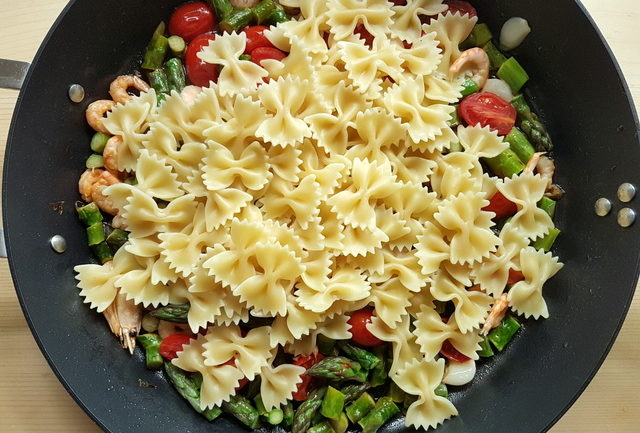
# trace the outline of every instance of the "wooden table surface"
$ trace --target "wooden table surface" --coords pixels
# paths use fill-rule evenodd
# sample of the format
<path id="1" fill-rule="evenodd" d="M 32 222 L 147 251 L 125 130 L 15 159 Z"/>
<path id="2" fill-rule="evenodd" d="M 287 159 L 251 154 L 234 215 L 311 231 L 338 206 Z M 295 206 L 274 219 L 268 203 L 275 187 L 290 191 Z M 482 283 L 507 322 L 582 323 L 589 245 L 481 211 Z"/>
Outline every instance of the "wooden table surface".
<path id="1" fill-rule="evenodd" d="M 0 260 L 0 342 L 2 365 L 0 372 L 0 432 L 96 433 L 101 431 L 74 402 L 52 373 L 32 338 L 17 301 L 6 260 Z M 594 380 L 577 402 L 551 431 L 555 433 L 582 432 L 640 432 L 640 351 L 637 346 L 640 341 L 640 290 L 636 295 L 625 324 L 609 356 Z M 66 4 L 66 0 L 0 0 L 0 58 L 31 61 L 38 47 L 52 23 Z M 621 65 L 638 106 L 640 106 L 640 53 L 637 47 L 637 31 L 640 26 L 640 2 L 636 0 L 617 0 L 616 5 L 600 0 L 583 0 L 613 49 Z M 16 91 L 0 90 L 0 161 L 4 161 L 4 150 L 9 124 L 17 95 Z"/>

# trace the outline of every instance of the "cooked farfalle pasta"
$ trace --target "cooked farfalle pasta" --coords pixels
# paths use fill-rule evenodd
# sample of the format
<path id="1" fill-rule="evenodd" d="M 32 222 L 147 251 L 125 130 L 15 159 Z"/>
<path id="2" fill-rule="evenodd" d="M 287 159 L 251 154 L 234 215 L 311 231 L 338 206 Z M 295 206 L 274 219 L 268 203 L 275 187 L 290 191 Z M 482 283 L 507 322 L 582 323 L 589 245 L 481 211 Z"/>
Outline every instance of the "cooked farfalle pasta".
<path id="1" fill-rule="evenodd" d="M 218 407 L 236 394 L 242 379 L 257 380 L 266 410 L 278 409 L 295 396 L 306 368 L 291 363 L 290 356 L 314 356 L 325 340 L 357 340 L 349 322 L 352 313 L 373 306 L 375 314 L 367 328 L 373 336 L 393 346 L 389 376 L 404 392 L 417 398 L 407 409 L 405 425 L 429 429 L 458 413 L 451 402 L 434 394 L 444 377 L 446 348 L 477 361 L 482 326 L 487 327 L 506 300 L 513 314 L 536 318 L 550 316 L 542 286 L 563 267 L 556 257 L 532 246 L 555 227 L 550 216 L 537 205 L 547 192 L 548 179 L 526 171 L 503 179 L 491 175 L 486 168 L 511 145 L 490 126 L 461 126 L 455 112 L 465 87 L 460 77 L 450 75 L 451 64 L 461 56 L 460 43 L 467 38 L 478 18 L 451 11 L 443 0 L 388 1 L 384 0 L 280 0 L 281 5 L 300 9 L 300 15 L 263 32 L 273 45 L 289 54 L 281 60 L 246 61 L 247 32 L 219 34 L 197 54 L 199 60 L 217 67 L 220 76 L 207 87 L 188 86 L 181 92 L 158 94 L 152 89 L 115 106 L 102 121 L 117 143 L 117 168 L 111 185 L 100 190 L 117 214 L 111 224 L 128 232 L 129 239 L 107 264 L 75 266 L 80 294 L 88 305 L 102 313 L 122 298 L 142 309 L 189 303 L 185 320 L 194 335 L 171 362 L 185 371 L 202 375 L 200 409 Z M 501 200 L 509 202 L 510 218 L 496 216 Z M 290 361 L 282 363 L 283 350 Z"/>

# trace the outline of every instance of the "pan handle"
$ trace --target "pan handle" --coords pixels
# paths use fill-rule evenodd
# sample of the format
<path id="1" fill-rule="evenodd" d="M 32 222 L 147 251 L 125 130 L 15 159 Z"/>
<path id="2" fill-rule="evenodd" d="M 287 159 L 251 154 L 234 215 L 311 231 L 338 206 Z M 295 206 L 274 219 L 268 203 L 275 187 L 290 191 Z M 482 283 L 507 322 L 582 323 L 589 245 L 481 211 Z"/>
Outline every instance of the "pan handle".
<path id="1" fill-rule="evenodd" d="M 0 59 L 0 88 L 16 89 L 20 89 L 30 66 L 29 62 L 16 61 L 4 59 Z"/>
<path id="2" fill-rule="evenodd" d="M 20 89 L 23 83 L 30 66 L 29 62 L 16 61 L 4 59 L 0 59 L 0 88 L 16 89 Z M 6 258 L 7 254 L 5 241 L 4 230 L 0 227 L 0 258 Z"/>

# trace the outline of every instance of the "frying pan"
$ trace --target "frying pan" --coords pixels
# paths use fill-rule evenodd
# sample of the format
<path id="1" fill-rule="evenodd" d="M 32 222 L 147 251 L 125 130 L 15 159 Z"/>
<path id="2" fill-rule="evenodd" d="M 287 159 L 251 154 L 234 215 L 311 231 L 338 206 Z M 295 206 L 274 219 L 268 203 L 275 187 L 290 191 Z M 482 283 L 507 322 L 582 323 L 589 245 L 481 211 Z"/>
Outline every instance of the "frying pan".
<path id="1" fill-rule="evenodd" d="M 640 235 L 637 225 L 625 230 L 616 224 L 614 215 L 602 219 L 593 213 L 593 201 L 602 196 L 613 197 L 618 186 L 625 181 L 639 186 L 640 147 L 638 141 L 638 123 L 625 84 L 607 46 L 578 2 L 567 0 L 541 3 L 533 0 L 475 0 L 481 16 L 495 30 L 509 16 L 525 16 L 535 30 L 516 55 L 532 77 L 528 90 L 530 99 L 547 124 L 556 144 L 557 180 L 568 192 L 559 207 L 556 222 L 563 232 L 555 251 L 567 266 L 544 288 L 551 315 L 549 320 L 525 323 L 523 333 L 500 355 L 480 365 L 476 380 L 451 396 L 461 415 L 440 427 L 437 432 L 546 432 L 585 388 L 606 356 L 627 312 L 638 277 Z M 48 35 L 28 72 L 15 110 L 6 153 L 3 196 L 4 229 L 12 276 L 26 318 L 45 357 L 71 395 L 106 432 L 167 432 L 243 431 L 242 426 L 225 417 L 212 425 L 191 410 L 159 373 L 146 371 L 139 351 L 131 358 L 118 348 L 102 317 L 84 306 L 75 287 L 73 265 L 91 261 L 82 227 L 73 212 L 78 176 L 82 172 L 90 131 L 82 119 L 87 102 L 106 97 L 106 89 L 113 76 L 133 71 L 153 29 L 181 0 L 154 2 L 139 0 L 71 1 Z M 73 104 L 65 97 L 69 84 L 82 83 L 88 96 L 83 104 Z M 56 233 L 65 237 L 69 248 L 63 255 L 54 253 L 47 242 Z M 400 418 L 382 430 L 391 433 L 406 431 Z M 66 202 L 62 216 L 52 211 L 50 202 Z M 139 378 L 157 387 L 152 389 L 139 387 Z M 622 206 L 614 201 L 614 211 Z"/>

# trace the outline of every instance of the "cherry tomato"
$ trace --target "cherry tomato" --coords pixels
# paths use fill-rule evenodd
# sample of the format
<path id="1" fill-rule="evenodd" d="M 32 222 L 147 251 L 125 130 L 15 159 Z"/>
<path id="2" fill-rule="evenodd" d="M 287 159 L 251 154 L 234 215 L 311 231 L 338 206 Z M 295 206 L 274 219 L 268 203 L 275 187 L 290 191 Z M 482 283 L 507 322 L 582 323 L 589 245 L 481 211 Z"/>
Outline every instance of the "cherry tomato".
<path id="1" fill-rule="evenodd" d="M 449 340 L 445 340 L 441 348 L 440 352 L 443 356 L 452 361 L 462 363 L 470 360 L 471 358 L 468 357 L 459 352 L 452 344 Z"/>
<path id="2" fill-rule="evenodd" d="M 384 342 L 376 337 L 368 330 L 366 326 L 371 323 L 371 318 L 374 312 L 373 308 L 365 308 L 351 313 L 348 323 L 351 327 L 350 329 L 352 336 L 352 340 L 358 344 L 367 347 L 377 346 L 383 344 Z"/>
<path id="3" fill-rule="evenodd" d="M 216 18 L 214 13 L 206 3 L 202 2 L 187 3 L 177 8 L 171 16 L 169 23 L 169 33 L 173 35 L 177 35 L 183 38 L 186 42 L 190 42 L 200 35 L 209 32 L 213 31 L 216 25 Z"/>
<path id="4" fill-rule="evenodd" d="M 499 135 L 507 135 L 515 125 L 517 113 L 514 107 L 508 102 L 493 93 L 487 92 L 481 92 L 470 95 L 461 101 L 460 106 L 460 114 L 466 123 L 471 126 L 479 124 L 483 127 L 488 126 L 493 130 L 497 130 Z"/>
<path id="5" fill-rule="evenodd" d="M 239 385 L 234 390 L 238 391 L 245 387 L 249 382 L 249 380 L 245 377 L 239 381 Z M 236 367 L 236 360 L 237 359 L 233 358 L 221 365 L 230 365 Z"/>
<path id="6" fill-rule="evenodd" d="M 206 62 L 197 57 L 197 55 L 203 47 L 207 46 L 211 41 L 215 39 L 215 35 L 211 34 L 204 34 L 195 38 L 188 46 L 185 55 L 185 64 L 188 78 L 191 84 L 203 87 L 207 87 L 210 81 L 217 82 L 218 76 L 218 65 L 206 63 Z"/>
<path id="7" fill-rule="evenodd" d="M 407 0 L 389 0 L 396 6 L 402 6 L 407 5 Z"/>
<path id="8" fill-rule="evenodd" d="M 162 341 L 159 347 L 159 352 L 161 356 L 168 360 L 172 360 L 177 358 L 177 352 L 183 351 L 182 350 L 183 345 L 188 345 L 192 337 L 190 335 L 178 334 L 173 334 L 166 338 Z"/>
<path id="9" fill-rule="evenodd" d="M 514 269 L 510 269 L 509 271 L 509 275 L 507 283 L 507 285 L 511 285 L 515 284 L 520 281 L 523 281 L 525 278 L 524 274 L 520 271 L 518 271 Z"/>
<path id="10" fill-rule="evenodd" d="M 254 63 L 261 65 L 262 61 L 269 59 L 274 59 L 280 61 L 287 57 L 287 54 L 274 47 L 260 47 L 253 50 L 250 54 Z"/>
<path id="11" fill-rule="evenodd" d="M 303 374 L 300 376 L 303 381 L 297 384 L 297 390 L 292 393 L 292 400 L 300 402 L 307 400 L 309 392 L 312 390 L 311 385 L 313 378 L 305 374 Z"/>
<path id="12" fill-rule="evenodd" d="M 305 374 L 301 374 L 302 382 L 297 385 L 297 390 L 292 394 L 292 398 L 296 401 L 305 401 L 308 397 L 308 393 L 313 389 L 317 387 L 318 383 L 314 378 Z M 308 355 L 301 355 L 294 358 L 293 364 L 304 367 L 304 368 L 308 369 L 323 359 L 325 359 L 323 355 L 319 353 Z"/>
<path id="13" fill-rule="evenodd" d="M 374 36 L 368 31 L 364 25 L 360 24 L 359 25 L 355 27 L 354 33 L 358 35 L 360 39 L 363 39 L 365 43 L 368 47 L 372 47 L 373 46 Z"/>
<path id="14" fill-rule="evenodd" d="M 468 14 L 470 18 L 478 16 L 476 9 L 468 2 L 466 1 L 452 0 L 443 2 L 449 6 L 448 12 L 452 14 L 459 12 L 463 15 Z"/>
<path id="15" fill-rule="evenodd" d="M 246 35 L 247 39 L 245 51 L 246 54 L 251 54 L 253 50 L 257 48 L 264 47 L 268 47 L 275 48 L 272 43 L 268 40 L 264 34 L 264 31 L 269 30 L 269 28 L 265 26 L 256 25 L 256 26 L 248 27 L 243 30 Z"/>
<path id="16" fill-rule="evenodd" d="M 494 195 L 490 200 L 490 204 L 481 210 L 488 212 L 494 212 L 496 215 L 493 220 L 502 220 L 512 216 L 516 214 L 518 210 L 516 204 L 508 200 L 502 193 L 498 191 Z"/>

